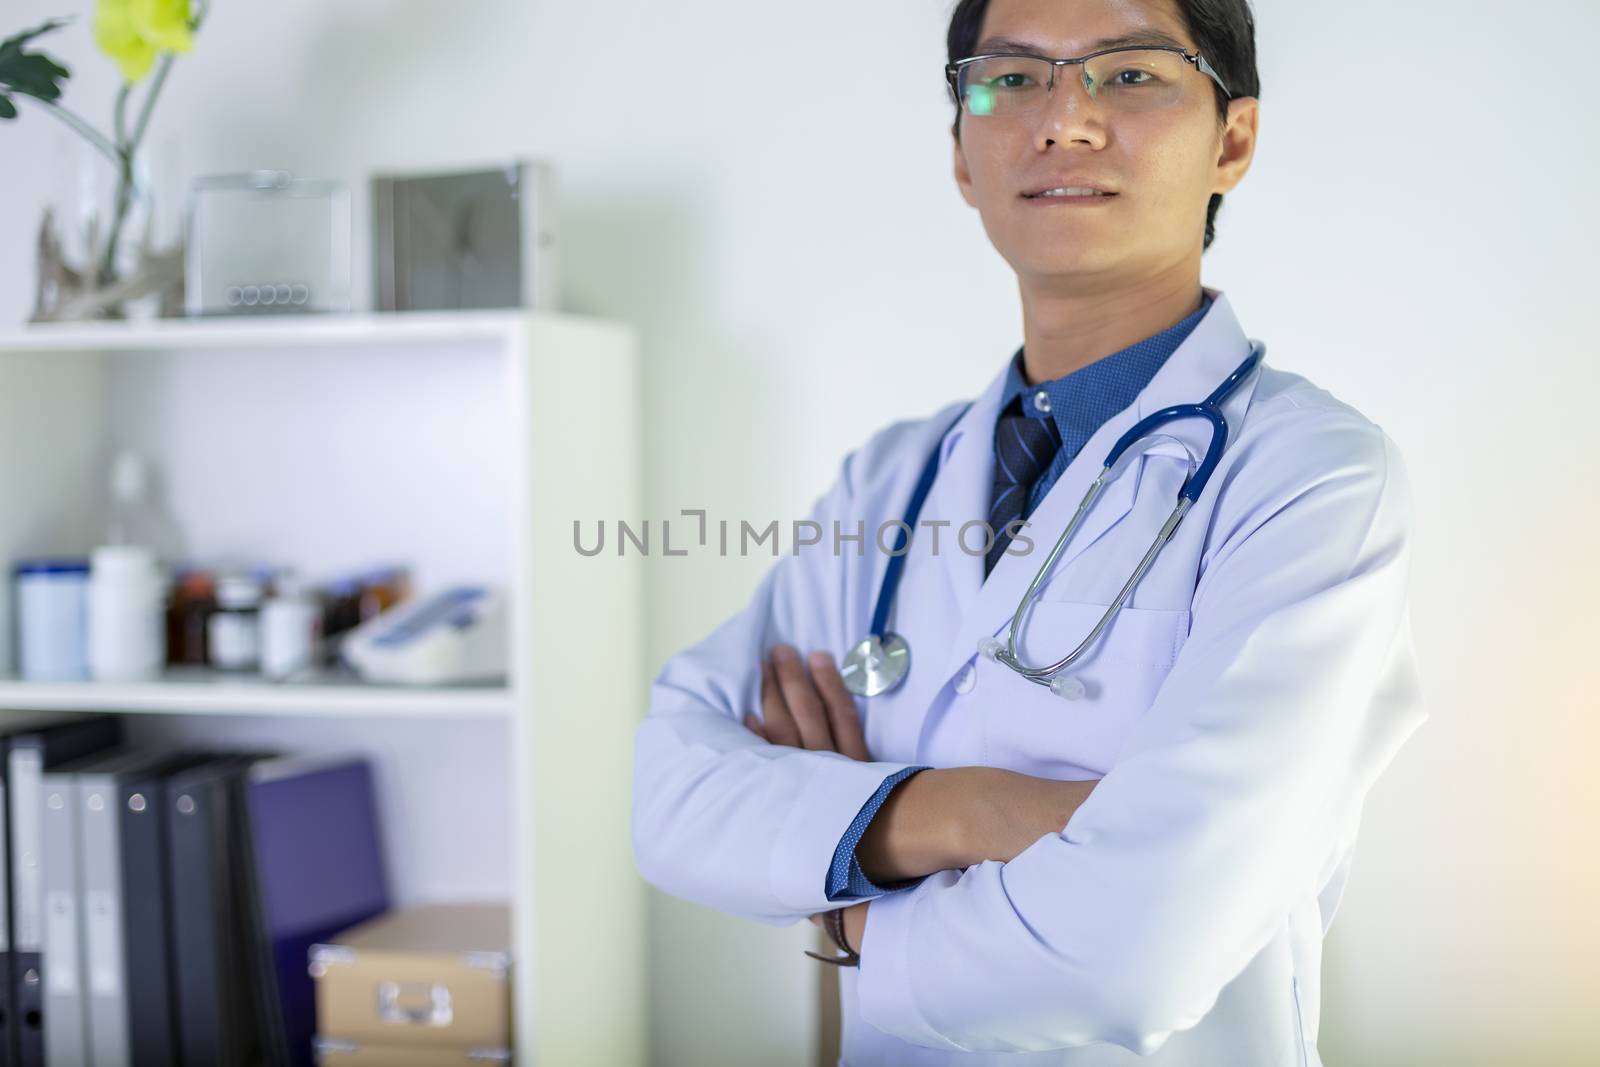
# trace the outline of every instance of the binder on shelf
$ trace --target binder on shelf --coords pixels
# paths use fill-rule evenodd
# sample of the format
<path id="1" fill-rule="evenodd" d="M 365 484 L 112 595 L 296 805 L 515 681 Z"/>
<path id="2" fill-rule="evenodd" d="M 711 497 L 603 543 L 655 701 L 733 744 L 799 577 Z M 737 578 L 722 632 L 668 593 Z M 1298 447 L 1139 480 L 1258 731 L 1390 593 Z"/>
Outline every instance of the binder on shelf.
<path id="1" fill-rule="evenodd" d="M 44 910 L 44 1047 L 46 1063 L 56 1067 L 115 1067 L 126 1062 L 126 1035 L 119 1035 L 115 1043 L 95 1049 L 93 1001 L 109 987 L 120 992 L 124 985 L 120 945 L 107 960 L 104 942 L 110 920 L 120 925 L 120 886 L 107 883 L 107 866 L 116 862 L 116 842 L 104 832 L 106 824 L 115 818 L 114 800 L 93 785 L 108 779 L 118 768 L 146 764 L 157 758 L 147 754 L 115 749 L 66 763 L 43 774 L 42 843 Z"/>
<path id="2" fill-rule="evenodd" d="M 83 953 L 80 939 L 82 899 L 80 886 L 78 816 L 76 777 L 70 766 L 42 774 L 41 851 L 43 908 L 44 1006 L 44 1060 L 51 1067 L 82 1067 L 89 1062 L 86 1046 L 86 1018 L 82 972 Z"/>
<path id="3" fill-rule="evenodd" d="M 80 769 L 77 775 L 86 1031 L 90 1062 L 96 1067 L 167 1067 L 176 1061 L 168 943 L 166 847 L 160 800 L 163 776 L 206 758 L 197 754 L 168 755 L 152 752 L 126 752 Z"/>
<path id="4" fill-rule="evenodd" d="M 131 770 L 115 776 L 116 814 L 121 885 L 123 974 L 128 978 L 125 987 L 128 1060 L 136 1067 L 163 1067 L 177 1062 L 177 1013 L 174 986 L 176 979 L 171 953 L 171 918 L 169 847 L 165 814 L 165 780 L 168 774 L 203 761 L 203 756 L 175 757 L 171 765 Z M 99 1021 L 102 1017 L 99 998 L 91 998 L 91 1040 L 97 1044 L 102 1040 Z M 117 1025 L 106 1015 L 105 1029 L 112 1032 Z M 110 1011 L 114 997 L 107 996 L 106 1008 Z"/>
<path id="5" fill-rule="evenodd" d="M 43 775 L 47 770 L 116 745 L 121 738 L 121 721 L 112 715 L 68 719 L 4 737 L 6 852 L 10 926 L 8 961 L 14 1063 L 28 1067 L 44 1067 L 46 1011 L 44 989 L 49 975 L 44 957 L 43 820 Z"/>
<path id="6" fill-rule="evenodd" d="M 334 755 L 281 758 L 254 763 L 243 778 L 242 820 L 238 837 L 244 870 L 240 879 L 252 895 L 251 920 L 258 1000 L 266 1046 L 265 1063 L 311 1067 L 316 1024 L 314 987 L 306 966 L 311 945 L 390 909 L 390 896 L 370 765 L 363 757 Z"/>
<path id="7" fill-rule="evenodd" d="M 258 755 L 223 755 L 184 769 L 169 777 L 163 785 L 163 816 L 167 831 L 171 939 L 179 1062 L 217 1067 L 244 1067 L 258 1062 L 262 1045 L 250 959 L 251 945 L 244 925 L 249 903 L 232 858 L 231 841 L 239 824 L 236 799 L 239 780 Z"/>
<path id="8" fill-rule="evenodd" d="M 0 717 L 0 1067 L 8 1067 L 17 1062 L 19 1053 L 14 1020 L 18 1019 L 17 1002 L 12 984 L 11 959 L 12 937 L 12 914 L 10 884 L 11 860 L 9 822 L 9 793 L 4 753 L 6 736 L 41 728 L 61 722 L 78 720 L 83 716 L 60 713 L 20 711 L 7 713 Z"/>

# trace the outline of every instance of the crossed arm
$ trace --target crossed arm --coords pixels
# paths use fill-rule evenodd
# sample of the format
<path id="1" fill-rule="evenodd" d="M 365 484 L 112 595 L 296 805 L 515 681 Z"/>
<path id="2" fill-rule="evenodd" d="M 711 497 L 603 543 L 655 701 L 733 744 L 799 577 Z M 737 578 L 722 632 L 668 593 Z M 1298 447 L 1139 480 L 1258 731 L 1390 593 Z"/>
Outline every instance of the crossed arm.
<path id="1" fill-rule="evenodd" d="M 856 858 L 869 880 L 880 884 L 921 877 L 941 870 L 959 870 L 988 860 L 1009 862 L 1045 834 L 1060 832 L 1094 788 L 1096 781 L 1058 781 L 987 766 L 918 771 L 895 787 L 876 814 L 856 850 Z M 855 704 L 828 652 L 813 652 L 804 662 L 795 648 L 780 643 L 762 663 L 761 696 L 763 719 L 746 713 L 745 726 L 772 744 L 837 753 L 862 762 L 871 762 Z M 871 901 L 862 901 L 845 908 L 845 935 L 850 948 L 859 950 Z M 821 926 L 819 912 L 811 920 Z"/>

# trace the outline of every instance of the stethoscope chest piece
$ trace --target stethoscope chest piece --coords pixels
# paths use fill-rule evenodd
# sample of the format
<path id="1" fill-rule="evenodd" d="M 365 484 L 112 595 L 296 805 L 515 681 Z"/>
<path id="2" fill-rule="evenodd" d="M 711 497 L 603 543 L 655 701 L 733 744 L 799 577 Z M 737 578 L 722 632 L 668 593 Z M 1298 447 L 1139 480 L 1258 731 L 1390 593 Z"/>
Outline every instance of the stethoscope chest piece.
<path id="1" fill-rule="evenodd" d="M 846 656 L 840 673 L 845 687 L 855 695 L 873 697 L 892 690 L 902 682 L 908 673 L 910 662 L 910 647 L 903 637 L 893 632 L 887 632 L 880 637 L 876 634 L 870 635 L 851 648 Z"/>

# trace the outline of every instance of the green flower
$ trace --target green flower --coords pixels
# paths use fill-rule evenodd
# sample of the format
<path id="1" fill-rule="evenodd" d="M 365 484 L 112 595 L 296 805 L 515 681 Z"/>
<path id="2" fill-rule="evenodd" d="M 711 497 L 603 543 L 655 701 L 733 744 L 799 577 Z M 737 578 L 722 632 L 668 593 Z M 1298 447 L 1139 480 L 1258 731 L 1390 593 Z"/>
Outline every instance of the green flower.
<path id="1" fill-rule="evenodd" d="M 94 37 L 100 49 L 118 64 L 126 81 L 130 83 L 139 81 L 149 73 L 160 52 L 189 52 L 192 46 L 190 12 L 190 0 L 96 0 L 94 19 Z"/>

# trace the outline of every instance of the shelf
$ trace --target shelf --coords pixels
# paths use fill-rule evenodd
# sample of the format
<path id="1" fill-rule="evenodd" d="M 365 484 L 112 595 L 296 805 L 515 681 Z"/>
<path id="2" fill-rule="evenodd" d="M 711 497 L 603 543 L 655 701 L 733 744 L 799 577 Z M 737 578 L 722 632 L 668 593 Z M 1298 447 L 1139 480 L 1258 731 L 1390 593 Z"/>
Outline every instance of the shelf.
<path id="1" fill-rule="evenodd" d="M 256 676 L 230 676 L 211 671 L 175 669 L 156 681 L 131 683 L 22 681 L 13 677 L 0 679 L 0 709 L 241 715 L 252 714 L 327 717 L 509 718 L 515 706 L 510 688 L 502 686 L 409 687 L 372 685 L 337 675 L 300 682 L 274 683 Z"/>
<path id="2" fill-rule="evenodd" d="M 483 342 L 503 342 L 532 317 L 579 321 L 575 316 L 507 309 L 493 310 L 201 317 L 119 322 L 40 323 L 0 333 L 0 353 L 71 352 L 133 352 L 215 348 Z"/>

